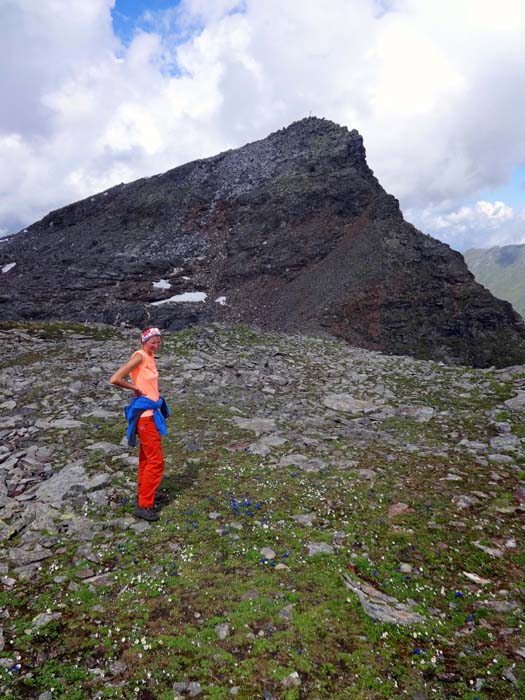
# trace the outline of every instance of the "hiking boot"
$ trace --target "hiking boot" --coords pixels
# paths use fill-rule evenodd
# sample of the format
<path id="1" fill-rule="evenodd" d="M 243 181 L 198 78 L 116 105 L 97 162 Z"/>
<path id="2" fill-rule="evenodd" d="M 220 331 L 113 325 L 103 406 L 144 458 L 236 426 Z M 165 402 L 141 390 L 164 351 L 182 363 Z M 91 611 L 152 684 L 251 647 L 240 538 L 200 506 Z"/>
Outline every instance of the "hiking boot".
<path id="1" fill-rule="evenodd" d="M 169 494 L 161 492 L 156 492 L 155 497 L 154 507 L 160 507 L 164 505 L 167 505 L 170 501 L 170 499 Z"/>
<path id="2" fill-rule="evenodd" d="M 165 496 L 161 496 L 159 497 L 156 493 L 154 503 L 152 509 L 156 511 L 161 510 L 163 506 L 169 504 L 169 497 Z M 138 507 L 138 496 L 134 500 L 135 507 Z"/>
<path id="3" fill-rule="evenodd" d="M 133 516 L 143 519 L 147 521 L 158 521 L 161 517 L 151 508 L 147 508 L 141 507 L 137 505 L 133 512 Z"/>

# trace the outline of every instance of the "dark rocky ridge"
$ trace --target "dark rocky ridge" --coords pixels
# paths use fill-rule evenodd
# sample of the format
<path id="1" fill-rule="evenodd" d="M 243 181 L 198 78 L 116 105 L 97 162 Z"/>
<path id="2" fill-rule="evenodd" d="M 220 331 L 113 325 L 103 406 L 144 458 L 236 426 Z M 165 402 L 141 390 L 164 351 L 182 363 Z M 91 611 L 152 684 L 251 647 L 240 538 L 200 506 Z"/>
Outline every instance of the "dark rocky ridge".
<path id="1" fill-rule="evenodd" d="M 360 347 L 482 366 L 525 362 L 525 326 L 510 304 L 496 299 L 473 279 L 460 254 L 405 223 L 396 199 L 384 191 L 367 164 L 361 135 L 326 120 L 307 118 L 245 147 L 178 167 L 163 174 L 119 186 L 53 212 L 0 245 L 0 268 L 17 263 L 0 276 L 0 319 L 58 319 L 144 325 L 154 323 L 172 330 L 211 320 L 241 321 L 269 328 L 335 334 Z M 154 307 L 151 303 L 185 292 L 204 291 L 208 296 L 205 303 L 170 303 Z M 162 278 L 172 284 L 169 289 L 155 289 L 152 283 Z M 221 296 L 227 297 L 225 306 L 214 301 Z"/>

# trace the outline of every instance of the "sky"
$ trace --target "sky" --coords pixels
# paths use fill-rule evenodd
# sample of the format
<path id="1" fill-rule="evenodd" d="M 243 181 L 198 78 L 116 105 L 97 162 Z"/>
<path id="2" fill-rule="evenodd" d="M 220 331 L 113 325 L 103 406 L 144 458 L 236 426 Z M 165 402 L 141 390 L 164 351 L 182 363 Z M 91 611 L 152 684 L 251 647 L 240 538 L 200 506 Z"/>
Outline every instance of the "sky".
<path id="1" fill-rule="evenodd" d="M 398 198 L 405 218 L 420 229 L 459 250 L 525 242 L 525 0 L 229 0 L 91 0 L 72 4 L 70 0 L 0 0 L 0 41 L 3 65 L 0 74 L 0 235 L 16 232 L 52 210 L 118 184 L 153 174 L 248 143 L 309 115 L 327 118 L 362 133 L 370 166 L 385 189 Z"/>

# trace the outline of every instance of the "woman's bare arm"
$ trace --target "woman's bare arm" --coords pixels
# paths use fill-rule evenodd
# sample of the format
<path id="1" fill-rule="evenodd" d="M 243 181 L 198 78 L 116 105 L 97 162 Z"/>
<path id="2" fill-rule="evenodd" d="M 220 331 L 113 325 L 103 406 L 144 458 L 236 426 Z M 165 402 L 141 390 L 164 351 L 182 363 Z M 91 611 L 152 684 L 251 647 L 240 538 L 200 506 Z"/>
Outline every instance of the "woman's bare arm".
<path id="1" fill-rule="evenodd" d="M 133 390 L 137 396 L 141 394 L 140 390 L 136 387 L 134 383 L 130 382 L 125 379 L 130 373 L 135 368 L 141 363 L 143 359 L 141 355 L 137 351 L 129 361 L 120 367 L 111 377 L 109 381 L 112 385 L 125 389 Z"/>

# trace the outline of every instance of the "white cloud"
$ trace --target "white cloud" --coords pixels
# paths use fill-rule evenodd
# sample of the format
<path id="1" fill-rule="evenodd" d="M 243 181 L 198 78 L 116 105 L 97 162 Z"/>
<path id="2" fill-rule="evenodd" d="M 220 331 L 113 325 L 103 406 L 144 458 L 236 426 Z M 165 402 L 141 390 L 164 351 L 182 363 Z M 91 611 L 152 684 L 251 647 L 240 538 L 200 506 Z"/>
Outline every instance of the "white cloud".
<path id="1" fill-rule="evenodd" d="M 455 248 L 462 250 L 472 247 L 488 247 L 498 245 L 506 245 L 523 242 L 525 238 L 525 208 L 519 212 L 515 212 L 513 208 L 501 201 L 488 202 L 482 199 L 469 206 L 462 206 L 455 210 L 441 211 L 437 208 L 430 207 L 420 212 L 411 211 L 407 212 L 407 217 L 425 231 L 445 241 Z"/>
<path id="2" fill-rule="evenodd" d="M 514 219 L 514 214 L 513 209 L 501 201 L 497 201 L 493 203 L 481 200 L 475 203 L 474 207 L 463 206 L 458 210 L 445 215 L 435 217 L 433 224 L 436 229 L 453 229 L 463 232 L 474 225 L 484 227 L 482 228 L 496 229 L 500 227 L 502 223 Z"/>
<path id="3" fill-rule="evenodd" d="M 515 167 L 525 164 L 525 94 L 525 55 L 522 38 L 525 32 L 525 3 L 521 0 L 443 0 L 439 3 L 423 3 L 419 0 L 331 0 L 327 5 L 314 0 L 185 0 L 165 13 L 147 13 L 128 46 L 122 45 L 112 32 L 110 11 L 115 0 L 91 0 L 72 11 L 67 0 L 0 0 L 0 38 L 7 58 L 0 79 L 0 115 L 0 228 L 12 231 L 26 225 L 54 208 L 111 186 L 247 143 L 312 112 L 359 130 L 365 138 L 369 163 L 385 188 L 414 213 L 416 222 L 460 214 L 462 203 L 478 191 L 504 183 Z M 498 230 L 520 224 L 518 215 L 503 220 L 473 209 L 474 220 L 498 222 Z M 436 226 L 432 230 L 444 236 L 448 228 Z M 480 229 L 494 235 L 494 226 Z"/>

